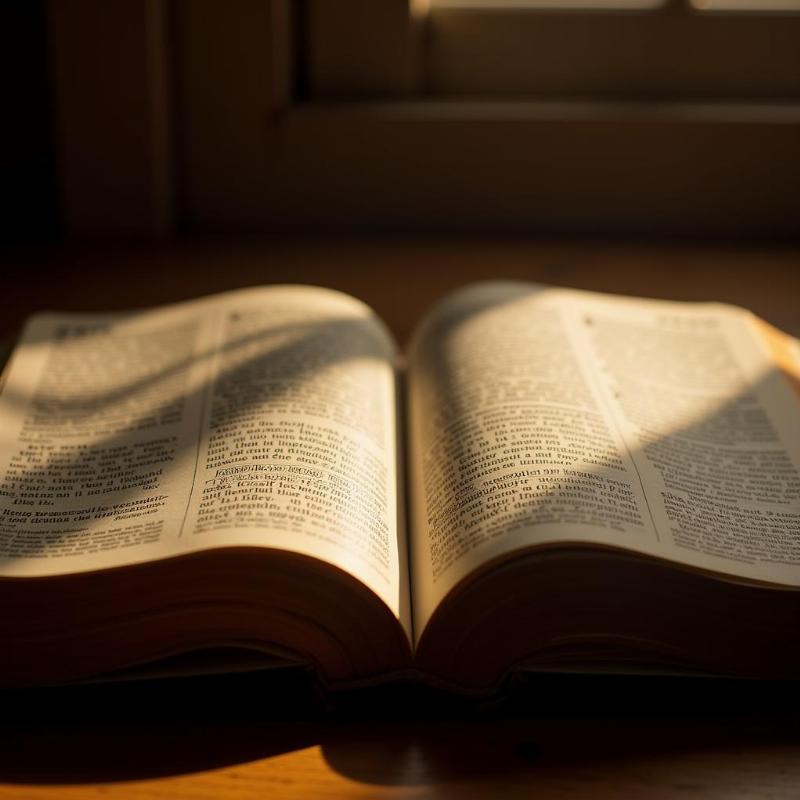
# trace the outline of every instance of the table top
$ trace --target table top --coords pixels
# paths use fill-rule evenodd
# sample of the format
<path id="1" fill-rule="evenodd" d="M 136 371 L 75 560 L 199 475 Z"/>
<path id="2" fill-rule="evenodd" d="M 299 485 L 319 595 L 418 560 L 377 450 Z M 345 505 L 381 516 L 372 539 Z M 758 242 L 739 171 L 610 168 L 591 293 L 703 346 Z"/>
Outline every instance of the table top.
<path id="1" fill-rule="evenodd" d="M 800 789 L 800 702 L 795 684 L 659 677 L 531 675 L 494 703 L 480 705 L 417 686 L 374 687 L 324 706 L 301 673 L 285 671 L 117 685 L 101 685 L 0 694 L 4 712 L 0 725 L 0 798 L 35 799 L 122 797 L 134 800 L 284 798 L 456 798 L 473 797 L 602 798 L 796 798 Z"/>
<path id="2" fill-rule="evenodd" d="M 607 676 L 531 676 L 496 705 L 478 705 L 416 687 L 380 687 L 341 700 L 335 709 L 321 704 L 299 673 L 291 672 L 0 694 L 0 798 L 201 798 L 499 797 L 794 798 L 800 795 L 800 698 L 793 684 Z M 784 330 L 800 335 L 800 247 L 793 245 L 692 245 L 594 242 L 349 240 L 283 241 L 211 239 L 207 241 L 27 247 L 1 252 L 0 339 L 11 340 L 28 314 L 41 309 L 105 310 L 153 305 L 248 285 L 287 282 L 334 286 L 368 301 L 403 343 L 426 307 L 447 291 L 467 281 L 505 277 L 628 294 L 691 300 L 720 300 L 745 306 Z"/>
<path id="3" fill-rule="evenodd" d="M 800 334 L 800 244 L 771 245 L 673 244 L 532 241 L 524 239 L 426 240 L 393 239 L 251 240 L 210 239 L 137 244 L 116 243 L 29 247 L 0 250 L 0 272 L 5 287 L 0 294 L 0 340 L 14 335 L 28 314 L 41 310 L 114 310 L 167 303 L 241 287 L 274 283 L 300 283 L 330 286 L 359 297 L 375 309 L 403 343 L 426 309 L 447 292 L 470 281 L 507 278 L 608 292 L 691 301 L 713 300 L 741 305 L 791 333 Z"/>

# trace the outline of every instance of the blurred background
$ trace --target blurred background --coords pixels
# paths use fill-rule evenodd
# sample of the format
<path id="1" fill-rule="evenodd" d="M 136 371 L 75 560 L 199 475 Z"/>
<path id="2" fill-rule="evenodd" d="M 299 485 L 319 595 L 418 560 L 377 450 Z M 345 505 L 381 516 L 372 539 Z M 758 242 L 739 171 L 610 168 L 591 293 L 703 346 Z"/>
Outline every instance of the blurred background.
<path id="1" fill-rule="evenodd" d="M 4 5 L 2 175 L 2 337 L 11 338 L 25 316 L 40 307 L 115 308 L 164 302 L 247 284 L 289 280 L 338 286 L 374 304 L 402 338 L 423 307 L 448 288 L 466 280 L 503 275 L 633 294 L 737 301 L 797 334 L 800 286 L 800 0 L 226 0 L 29 0 Z"/>

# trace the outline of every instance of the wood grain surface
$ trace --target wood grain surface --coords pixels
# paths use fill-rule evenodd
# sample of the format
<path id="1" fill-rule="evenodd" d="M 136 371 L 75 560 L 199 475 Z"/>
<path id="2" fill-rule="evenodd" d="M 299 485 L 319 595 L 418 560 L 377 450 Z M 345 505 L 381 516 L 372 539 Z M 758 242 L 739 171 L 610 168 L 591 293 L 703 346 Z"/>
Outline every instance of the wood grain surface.
<path id="1" fill-rule="evenodd" d="M 318 701 L 303 676 L 289 672 L 281 676 L 260 674 L 149 683 L 0 693 L 0 798 L 95 798 L 244 800 L 251 798 L 535 797 L 540 798 L 800 798 L 800 694 L 794 684 L 600 676 L 532 676 L 489 707 L 436 694 L 418 687 L 382 687 L 339 700 L 335 709 Z M 22 248 L 0 252 L 0 339 L 11 340 L 28 314 L 45 308 L 96 310 L 154 305 L 246 285 L 283 282 L 326 284 L 359 296 L 373 306 L 403 343 L 425 308 L 452 287 L 471 280 L 508 277 L 646 296 L 733 302 L 748 307 L 782 330 L 800 334 L 800 248 L 796 246 L 749 246 L 499 241 L 318 240 L 314 241 L 211 240 L 178 243 L 82 245 Z"/>

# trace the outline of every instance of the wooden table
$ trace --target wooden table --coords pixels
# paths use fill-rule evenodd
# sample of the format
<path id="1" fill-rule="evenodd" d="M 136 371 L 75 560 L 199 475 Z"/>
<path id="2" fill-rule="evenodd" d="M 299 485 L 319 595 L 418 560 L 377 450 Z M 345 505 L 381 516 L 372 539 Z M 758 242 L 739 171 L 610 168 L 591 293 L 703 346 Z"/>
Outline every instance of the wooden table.
<path id="1" fill-rule="evenodd" d="M 365 691 L 334 711 L 320 707 L 298 675 L 256 675 L 76 689 L 2 696 L 4 713 L 0 728 L 0 797 L 18 800 L 117 797 L 141 800 L 189 799 L 430 797 L 653 798 L 795 799 L 800 791 L 800 707 L 795 686 L 662 678 L 532 676 L 498 707 L 483 708 L 414 687 L 388 687 Z"/>
<path id="2" fill-rule="evenodd" d="M 315 700 L 302 676 L 286 673 L 0 694 L 0 798 L 204 798 L 409 797 L 800 798 L 800 694 L 794 685 L 590 676 L 534 676 L 521 683 L 500 707 L 478 707 L 416 687 L 384 687 L 342 700 L 339 709 L 329 710 Z M 800 247 L 531 242 L 530 241 L 197 241 L 182 243 L 24 248 L 1 253 L 0 339 L 11 339 L 26 316 L 38 309 L 111 309 L 162 303 L 241 286 L 279 281 L 330 285 L 361 297 L 373 306 L 403 342 L 426 307 L 447 290 L 466 281 L 495 277 L 522 278 L 591 289 L 679 299 L 714 299 L 745 305 L 784 330 L 800 334 Z"/>

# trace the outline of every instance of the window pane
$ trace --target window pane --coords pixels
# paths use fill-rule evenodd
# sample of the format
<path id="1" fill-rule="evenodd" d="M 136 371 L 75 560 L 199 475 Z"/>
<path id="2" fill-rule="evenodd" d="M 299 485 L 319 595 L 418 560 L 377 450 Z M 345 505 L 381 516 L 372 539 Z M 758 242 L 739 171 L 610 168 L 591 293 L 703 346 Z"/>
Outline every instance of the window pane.
<path id="1" fill-rule="evenodd" d="M 695 9 L 705 11 L 739 11 L 755 13 L 764 12 L 800 12 L 800 0 L 691 0 L 691 4 Z"/>
<path id="2" fill-rule="evenodd" d="M 430 7 L 434 9 L 483 10 L 499 11 L 508 10 L 569 9 L 625 9 L 644 10 L 658 7 L 663 4 L 663 0 L 430 0 Z M 790 3 L 794 0 L 784 0 Z"/>

